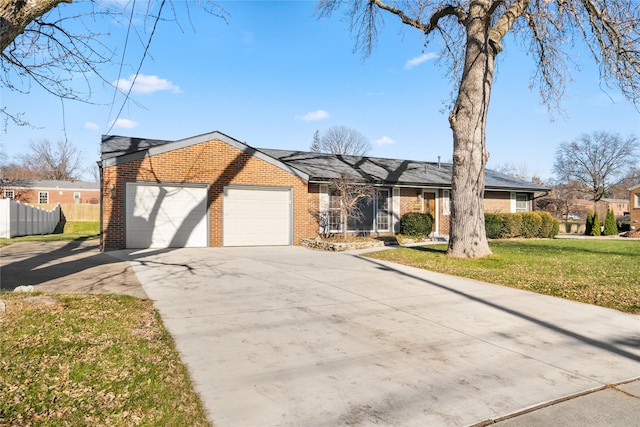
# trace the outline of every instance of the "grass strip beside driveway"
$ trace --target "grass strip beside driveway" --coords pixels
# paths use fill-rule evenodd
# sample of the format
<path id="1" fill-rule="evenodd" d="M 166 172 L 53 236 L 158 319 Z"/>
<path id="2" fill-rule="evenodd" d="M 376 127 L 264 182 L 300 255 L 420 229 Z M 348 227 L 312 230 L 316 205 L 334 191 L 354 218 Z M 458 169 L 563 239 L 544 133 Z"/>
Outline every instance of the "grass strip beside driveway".
<path id="1" fill-rule="evenodd" d="M 157 425 L 186 426 L 209 426 L 199 398 L 193 390 L 187 371 L 180 361 L 171 336 L 167 333 L 151 301 L 115 295 L 0 293 L 0 299 L 6 303 L 6 312 L 0 312 L 0 340 L 1 344 L 0 373 L 0 425 L 84 425 L 107 426 Z"/>
<path id="2" fill-rule="evenodd" d="M 559 240 L 507 240 L 489 242 L 494 255 L 480 259 L 458 259 L 445 256 L 446 245 L 440 245 L 405 248 L 368 253 L 364 256 L 462 277 L 498 284 L 611 308 L 634 314 L 640 314 L 640 278 L 638 271 L 640 256 L 640 242 L 615 240 Z"/>
<path id="3" fill-rule="evenodd" d="M 91 239 L 96 239 L 100 237 L 100 222 L 66 222 L 64 226 L 63 232 L 44 235 L 35 235 L 21 236 L 10 238 L 0 238 L 0 248 L 18 242 L 38 242 L 61 241 L 86 240 Z"/>

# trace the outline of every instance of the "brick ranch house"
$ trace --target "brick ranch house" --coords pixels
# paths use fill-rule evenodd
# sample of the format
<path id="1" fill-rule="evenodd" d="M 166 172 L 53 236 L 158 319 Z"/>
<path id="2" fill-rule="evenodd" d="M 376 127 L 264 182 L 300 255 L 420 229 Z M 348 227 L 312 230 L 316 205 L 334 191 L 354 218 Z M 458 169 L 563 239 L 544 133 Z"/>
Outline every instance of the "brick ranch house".
<path id="1" fill-rule="evenodd" d="M 405 212 L 431 212 L 434 217 L 434 236 L 448 236 L 451 164 L 253 148 L 218 131 L 175 141 L 155 140 L 108 135 L 102 137 L 100 169 L 101 173 L 102 203 L 101 224 L 103 249 L 162 247 L 181 247 L 287 245 L 298 244 L 301 238 L 313 238 L 321 232 L 338 232 L 342 226 L 335 212 L 335 201 L 331 189 L 332 179 L 343 177 L 365 180 L 376 187 L 376 197 L 363 205 L 364 215 L 360 221 L 348 224 L 348 230 L 360 233 L 389 234 L 399 232 L 399 219 Z M 486 174 L 485 212 L 510 212 L 531 211 L 534 194 L 548 192 L 547 188 L 488 170 Z"/>
<path id="2" fill-rule="evenodd" d="M 100 199 L 100 184 L 96 182 L 49 180 L 15 180 L 4 185 L 0 194 L 0 198 L 14 200 L 24 203 L 33 205 L 42 204 L 98 204 Z"/>
<path id="3" fill-rule="evenodd" d="M 629 199 L 630 226 L 632 230 L 640 230 L 640 183 L 639 185 L 634 186 L 629 189 L 630 194 Z"/>

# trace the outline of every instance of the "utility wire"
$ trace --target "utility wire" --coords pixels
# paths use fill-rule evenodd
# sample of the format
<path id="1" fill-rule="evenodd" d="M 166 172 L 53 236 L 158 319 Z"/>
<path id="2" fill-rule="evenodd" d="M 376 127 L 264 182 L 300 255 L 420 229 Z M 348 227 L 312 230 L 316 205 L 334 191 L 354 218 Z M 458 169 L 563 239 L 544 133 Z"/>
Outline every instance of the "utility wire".
<path id="1" fill-rule="evenodd" d="M 107 135 L 111 131 L 117 120 L 120 116 L 129 98 L 139 73 L 142 67 L 144 60 L 146 57 L 149 49 L 159 21 L 162 13 L 162 10 L 167 0 L 162 0 L 159 10 L 154 22 L 152 30 L 137 69 L 130 86 L 127 91 L 125 98 L 118 112 L 118 113 L 106 132 Z M 127 36 L 128 38 L 129 31 L 128 29 Z M 132 21 L 130 19 L 130 27 Z M 114 96 L 115 99 L 115 93 Z"/>

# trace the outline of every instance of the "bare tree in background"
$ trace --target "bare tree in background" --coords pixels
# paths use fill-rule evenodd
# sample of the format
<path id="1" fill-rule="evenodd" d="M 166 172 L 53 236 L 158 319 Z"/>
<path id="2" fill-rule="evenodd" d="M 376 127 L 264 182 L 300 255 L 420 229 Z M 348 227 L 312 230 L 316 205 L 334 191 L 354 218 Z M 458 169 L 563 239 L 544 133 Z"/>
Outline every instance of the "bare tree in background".
<path id="1" fill-rule="evenodd" d="M 129 27 L 132 39 L 140 40 L 145 52 L 140 60 L 138 70 L 143 62 L 159 21 L 173 21 L 178 24 L 177 9 L 171 0 L 129 3 L 94 0 L 74 3 L 70 0 L 0 0 L 0 83 L 3 88 L 23 93 L 30 93 L 32 85 L 37 85 L 51 94 L 64 100 L 75 100 L 91 102 L 92 92 L 89 80 L 95 75 L 109 86 L 113 84 L 101 75 L 101 67 L 107 64 L 120 63 L 123 59 L 119 52 L 126 53 L 126 41 L 118 40 L 125 46 L 118 50 L 106 29 L 103 33 L 99 28 L 107 28 L 115 25 Z M 21 126 L 29 124 L 29 118 L 24 118 L 22 114 L 2 106 L 0 112 L 6 126 L 8 122 Z M 189 4 L 196 4 L 213 15 L 224 18 L 226 14 L 213 1 L 195 0 L 191 2 L 183 2 L 188 11 Z M 129 93 L 121 92 L 127 99 Z"/>
<path id="2" fill-rule="evenodd" d="M 362 156 L 366 155 L 371 150 L 371 145 L 367 138 L 359 132 L 357 130 L 343 126 L 335 126 L 328 129 L 322 136 L 317 147 L 317 152 L 321 152 L 335 154 Z"/>
<path id="3" fill-rule="evenodd" d="M 22 164 L 30 173 L 33 179 L 50 180 L 61 180 L 70 181 L 79 179 L 82 172 L 81 165 L 82 156 L 75 146 L 67 141 L 61 140 L 54 147 L 49 140 L 41 140 L 37 142 L 31 142 L 29 153 L 20 156 Z"/>
<path id="4" fill-rule="evenodd" d="M 483 204 L 485 169 L 489 155 L 486 142 L 486 126 L 496 58 L 503 50 L 502 42 L 508 34 L 524 46 L 535 62 L 536 70 L 532 78 L 532 86 L 538 88 L 543 100 L 550 108 L 555 107 L 561 98 L 571 68 L 566 64 L 574 61 L 576 44 L 585 43 L 599 67 L 601 79 L 617 86 L 629 101 L 640 103 L 640 2 L 630 0 L 446 0 L 396 1 L 387 3 L 381 0 L 346 2 L 338 0 L 319 0 L 319 16 L 328 16 L 343 5 L 356 45 L 367 57 L 376 45 L 379 27 L 383 22 L 383 15 L 396 17 L 404 24 L 423 33 L 426 47 L 433 42 L 442 47 L 438 62 L 448 68 L 450 80 L 456 84 L 457 94 L 449 116 L 453 137 L 453 165 L 449 247 L 447 252 L 449 256 L 475 258 L 491 254 L 485 234 Z"/>
<path id="5" fill-rule="evenodd" d="M 559 181 L 568 183 L 575 182 L 586 191 L 594 202 L 594 208 L 598 201 L 607 195 L 612 187 L 618 184 L 627 177 L 630 171 L 635 167 L 638 160 L 638 142 L 635 136 L 630 136 L 624 139 L 618 134 L 599 131 L 589 134 L 584 134 L 570 142 L 561 143 L 556 152 L 556 159 L 554 165 L 554 171 Z"/>
<path id="6" fill-rule="evenodd" d="M 320 138 L 320 134 L 319 130 L 316 130 L 314 134 L 312 143 L 310 146 L 310 151 L 318 153 L 321 152 Z"/>
<path id="7" fill-rule="evenodd" d="M 333 192 L 330 209 L 338 214 L 339 223 L 341 224 L 343 237 L 345 240 L 348 236 L 348 225 L 350 220 L 358 222 L 364 218 L 365 214 L 363 211 L 363 202 L 375 200 L 375 188 L 365 181 L 355 179 L 351 177 L 341 176 L 340 178 L 332 179 L 330 186 Z"/>
<path id="8" fill-rule="evenodd" d="M 508 162 L 501 165 L 495 169 L 496 171 L 504 174 L 509 175 L 522 180 L 538 184 L 542 184 L 542 180 L 537 172 L 533 171 L 526 163 L 518 163 Z"/>

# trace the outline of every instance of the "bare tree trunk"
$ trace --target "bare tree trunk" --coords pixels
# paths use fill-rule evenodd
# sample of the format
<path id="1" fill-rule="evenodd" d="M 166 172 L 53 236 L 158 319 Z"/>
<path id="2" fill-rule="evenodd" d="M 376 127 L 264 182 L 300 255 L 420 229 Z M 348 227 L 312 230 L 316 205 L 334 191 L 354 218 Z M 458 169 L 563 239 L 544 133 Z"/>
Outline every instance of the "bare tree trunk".
<path id="1" fill-rule="evenodd" d="M 489 156 L 486 146 L 485 128 L 494 68 L 495 52 L 489 41 L 487 13 L 490 4 L 489 0 L 477 0 L 471 3 L 467 24 L 467 41 L 463 74 L 456 102 L 449 118 L 454 140 L 450 229 L 450 241 L 447 254 L 456 257 L 477 258 L 491 254 L 486 237 L 483 208 L 485 168 Z"/>
<path id="2" fill-rule="evenodd" d="M 71 3 L 72 0 L 0 0 L 0 53 L 20 34 L 25 30 L 26 26 L 36 19 L 52 9 L 61 3 Z"/>

